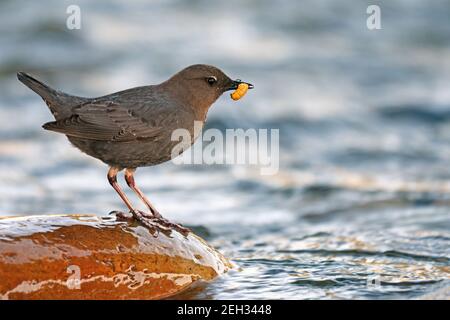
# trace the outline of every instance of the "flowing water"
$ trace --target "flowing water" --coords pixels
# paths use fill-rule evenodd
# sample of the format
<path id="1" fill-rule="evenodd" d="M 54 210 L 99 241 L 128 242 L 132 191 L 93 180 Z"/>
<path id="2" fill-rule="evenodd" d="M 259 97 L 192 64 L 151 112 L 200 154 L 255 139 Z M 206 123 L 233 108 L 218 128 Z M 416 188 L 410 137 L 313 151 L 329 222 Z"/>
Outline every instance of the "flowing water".
<path id="1" fill-rule="evenodd" d="M 262 176 L 256 166 L 208 165 L 175 165 L 171 163 L 138 170 L 137 181 L 163 214 L 190 227 L 234 261 L 236 268 L 221 279 L 185 292 L 183 298 L 382 299 L 426 298 L 449 298 L 450 265 L 450 5 L 448 1 L 380 1 L 382 30 L 367 30 L 366 1 L 158 1 L 94 2 L 80 1 L 82 24 L 80 30 L 67 30 L 66 25 L 66 8 L 72 1 L 15 1 L 0 1 L 0 214 L 85 213 L 104 214 L 124 206 L 106 181 L 106 166 L 71 147 L 64 137 L 41 129 L 42 124 L 52 119 L 43 102 L 14 78 L 18 70 L 30 72 L 57 88 L 78 95 L 97 96 L 135 86 L 160 82 L 179 69 L 193 63 L 206 63 L 219 66 L 232 77 L 247 80 L 256 86 L 241 101 L 235 102 L 225 95 L 217 101 L 208 116 L 208 128 L 280 129 L 280 168 L 276 175 Z"/>

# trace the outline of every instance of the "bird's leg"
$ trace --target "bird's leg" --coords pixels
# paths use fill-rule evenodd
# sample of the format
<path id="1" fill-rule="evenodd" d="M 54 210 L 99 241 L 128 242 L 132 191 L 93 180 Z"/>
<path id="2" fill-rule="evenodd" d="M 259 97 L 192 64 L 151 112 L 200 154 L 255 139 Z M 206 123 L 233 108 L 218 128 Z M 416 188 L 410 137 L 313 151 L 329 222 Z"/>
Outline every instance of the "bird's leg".
<path id="1" fill-rule="evenodd" d="M 117 167 L 111 167 L 109 171 L 107 176 L 109 182 L 127 206 L 133 216 L 133 218 L 140 222 L 144 225 L 151 229 L 155 228 L 154 222 L 151 221 L 157 220 L 157 225 L 167 227 L 165 228 L 175 229 L 186 236 L 190 231 L 189 229 L 174 223 L 172 223 L 162 217 L 159 213 L 151 204 L 141 191 L 136 187 L 133 176 L 135 169 L 126 169 L 125 174 L 125 178 L 128 185 L 139 197 L 146 205 L 152 213 L 152 215 L 149 215 L 142 212 L 134 209 L 130 202 L 128 198 L 122 190 L 117 182 L 117 174 L 121 169 Z M 120 212 L 115 214 L 124 219 L 130 219 Z"/>
<path id="2" fill-rule="evenodd" d="M 125 170 L 125 179 L 127 184 L 145 204 L 152 214 L 152 217 L 158 218 L 162 218 L 161 214 L 156 210 L 140 189 L 136 186 L 134 178 L 134 173 L 136 169 L 134 168 L 128 168 L 126 169 Z"/>
<path id="3" fill-rule="evenodd" d="M 134 209 L 130 201 L 126 195 L 121 189 L 118 183 L 117 182 L 117 174 L 121 169 L 117 167 L 111 167 L 108 172 L 107 177 L 109 182 L 121 198 L 135 218 L 139 218 L 136 216 L 140 214 L 139 212 Z M 124 214 L 119 212 L 117 215 L 122 218 L 127 218 Z"/>
<path id="4" fill-rule="evenodd" d="M 180 225 L 173 223 L 162 217 L 160 213 L 156 210 L 150 202 L 135 184 L 134 176 L 135 168 L 126 168 L 125 171 L 125 179 L 128 185 L 138 196 L 145 204 L 151 212 L 152 216 L 145 215 L 144 213 L 139 212 L 144 218 L 151 219 L 156 219 L 159 225 L 161 225 L 171 229 L 175 229 L 186 236 L 190 231 L 189 229 Z M 150 222 L 140 219 L 144 224 L 148 224 Z"/>

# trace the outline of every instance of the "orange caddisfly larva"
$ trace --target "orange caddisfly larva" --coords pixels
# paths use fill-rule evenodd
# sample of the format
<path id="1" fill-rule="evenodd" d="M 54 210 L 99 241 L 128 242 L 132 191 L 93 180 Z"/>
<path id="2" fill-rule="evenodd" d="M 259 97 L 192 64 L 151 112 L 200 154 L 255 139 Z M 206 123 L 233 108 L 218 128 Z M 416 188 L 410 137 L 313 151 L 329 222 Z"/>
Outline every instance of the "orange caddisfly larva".
<path id="1" fill-rule="evenodd" d="M 230 95 L 233 100 L 238 100 L 242 98 L 246 93 L 248 91 L 249 85 L 246 83 L 240 83 L 235 91 Z"/>

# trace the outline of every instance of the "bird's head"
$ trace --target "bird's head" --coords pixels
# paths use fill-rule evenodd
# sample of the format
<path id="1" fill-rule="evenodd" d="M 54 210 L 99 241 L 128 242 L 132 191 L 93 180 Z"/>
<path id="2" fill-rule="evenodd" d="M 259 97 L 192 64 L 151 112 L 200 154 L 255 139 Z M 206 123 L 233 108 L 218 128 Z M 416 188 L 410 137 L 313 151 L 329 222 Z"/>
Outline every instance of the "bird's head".
<path id="1" fill-rule="evenodd" d="M 182 70 L 169 79 L 166 83 L 166 85 L 172 87 L 172 92 L 180 93 L 179 95 L 183 100 L 186 99 L 185 103 L 189 103 L 196 108 L 206 111 L 224 92 L 237 89 L 239 84 L 244 83 L 242 80 L 233 80 L 226 75 L 223 71 L 213 66 L 201 64 L 197 64 L 188 67 Z M 248 89 L 252 89 L 254 85 L 247 83 Z"/>

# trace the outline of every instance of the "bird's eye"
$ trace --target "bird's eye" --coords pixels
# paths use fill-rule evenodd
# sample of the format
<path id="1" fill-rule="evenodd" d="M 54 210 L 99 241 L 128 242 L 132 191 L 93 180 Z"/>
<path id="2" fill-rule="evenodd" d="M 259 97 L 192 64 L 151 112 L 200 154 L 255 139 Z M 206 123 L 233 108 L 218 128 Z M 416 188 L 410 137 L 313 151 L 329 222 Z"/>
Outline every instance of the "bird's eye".
<path id="1" fill-rule="evenodd" d="M 213 85 L 217 82 L 217 78 L 214 76 L 210 76 L 206 78 L 206 80 L 208 83 L 208 84 L 212 86 Z"/>

